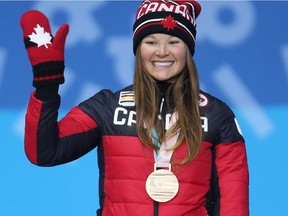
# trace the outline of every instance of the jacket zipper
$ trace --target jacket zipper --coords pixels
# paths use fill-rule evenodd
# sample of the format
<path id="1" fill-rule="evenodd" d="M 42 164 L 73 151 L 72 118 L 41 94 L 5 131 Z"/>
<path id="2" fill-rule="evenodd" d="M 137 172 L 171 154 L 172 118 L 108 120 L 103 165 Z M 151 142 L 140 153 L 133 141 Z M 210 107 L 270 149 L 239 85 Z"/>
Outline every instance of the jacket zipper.
<path id="1" fill-rule="evenodd" d="M 164 97 L 162 97 L 160 105 L 158 119 L 161 120 L 162 120 L 162 112 L 164 104 L 164 99 L 165 101 Z"/>
<path id="2" fill-rule="evenodd" d="M 161 122 L 162 118 L 162 112 L 164 104 L 164 99 L 165 101 L 164 97 L 162 97 L 160 105 L 158 118 Z M 154 216 L 158 216 L 159 212 L 158 214 L 159 210 L 159 202 L 155 201 L 154 202 Z"/>
<path id="3" fill-rule="evenodd" d="M 159 206 L 159 202 L 155 201 L 154 202 L 154 216 L 158 216 Z"/>

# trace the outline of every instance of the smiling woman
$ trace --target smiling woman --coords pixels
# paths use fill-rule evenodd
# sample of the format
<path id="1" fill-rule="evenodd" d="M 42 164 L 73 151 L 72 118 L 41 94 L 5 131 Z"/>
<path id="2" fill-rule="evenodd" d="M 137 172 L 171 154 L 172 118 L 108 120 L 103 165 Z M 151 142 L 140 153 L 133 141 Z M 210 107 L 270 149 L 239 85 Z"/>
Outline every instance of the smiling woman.
<path id="1" fill-rule="evenodd" d="M 135 56 L 134 83 L 115 92 L 105 89 L 72 108 L 65 117 L 58 121 L 58 111 L 60 104 L 59 85 L 64 83 L 64 48 L 69 28 L 67 24 L 62 25 L 53 38 L 48 18 L 40 11 L 32 10 L 23 14 L 21 21 L 26 48 L 33 70 L 33 86 L 37 89 L 31 95 L 26 115 L 25 130 L 25 152 L 31 163 L 40 166 L 54 166 L 78 159 L 93 149 L 98 147 L 99 185 L 100 208 L 96 211 L 98 216 L 125 216 L 136 215 L 171 216 L 205 216 L 209 215 L 234 216 L 248 216 L 248 170 L 245 143 L 233 112 L 225 103 L 209 94 L 200 90 L 198 75 L 193 59 L 196 37 L 196 19 L 202 10 L 200 4 L 194 0 L 180 1 L 156 1 L 146 0 L 140 5 L 133 28 L 133 49 Z M 45 41 L 39 40 L 44 35 Z M 33 40 L 36 34 L 37 40 Z"/>
<path id="2" fill-rule="evenodd" d="M 161 81 L 170 81 L 176 76 L 183 71 L 186 64 L 187 57 L 187 53 L 186 44 L 180 39 L 176 37 L 165 34 L 152 34 L 145 37 L 142 41 L 140 45 L 140 54 L 143 66 L 143 70 L 155 79 Z"/>

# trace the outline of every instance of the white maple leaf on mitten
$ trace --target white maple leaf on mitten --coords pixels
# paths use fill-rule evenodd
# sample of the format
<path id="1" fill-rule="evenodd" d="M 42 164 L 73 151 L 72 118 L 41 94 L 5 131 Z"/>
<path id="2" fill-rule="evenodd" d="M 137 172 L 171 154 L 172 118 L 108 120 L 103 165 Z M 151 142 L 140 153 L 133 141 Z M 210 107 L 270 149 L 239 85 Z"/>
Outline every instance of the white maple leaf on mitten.
<path id="1" fill-rule="evenodd" d="M 34 31 L 31 35 L 28 35 L 30 39 L 30 41 L 36 43 L 38 46 L 39 47 L 43 45 L 47 48 L 48 48 L 47 44 L 51 44 L 51 39 L 52 39 L 51 35 L 47 32 L 45 32 L 43 27 L 41 27 L 38 23 L 36 28 L 34 28 L 34 29 L 36 33 L 35 35 Z"/>

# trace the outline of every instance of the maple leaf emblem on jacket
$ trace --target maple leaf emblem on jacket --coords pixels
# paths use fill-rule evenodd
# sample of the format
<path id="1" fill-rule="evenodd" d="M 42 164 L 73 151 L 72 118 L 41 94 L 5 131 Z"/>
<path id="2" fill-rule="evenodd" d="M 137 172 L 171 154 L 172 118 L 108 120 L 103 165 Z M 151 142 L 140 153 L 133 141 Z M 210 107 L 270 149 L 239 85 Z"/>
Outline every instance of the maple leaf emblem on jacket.
<path id="1" fill-rule="evenodd" d="M 51 39 L 52 39 L 51 35 L 47 32 L 45 32 L 44 27 L 41 27 L 38 23 L 36 28 L 34 28 L 34 29 L 36 33 L 35 35 L 34 31 L 31 35 L 28 35 L 30 39 L 30 41 L 36 43 L 38 46 L 39 47 L 43 45 L 47 48 L 48 48 L 47 44 L 51 44 Z"/>
<path id="2" fill-rule="evenodd" d="M 170 28 L 171 30 L 175 30 L 174 29 L 177 25 L 177 23 L 171 15 L 170 15 L 165 18 L 166 19 L 161 20 L 161 23 L 165 29 L 166 27 L 169 32 Z"/>

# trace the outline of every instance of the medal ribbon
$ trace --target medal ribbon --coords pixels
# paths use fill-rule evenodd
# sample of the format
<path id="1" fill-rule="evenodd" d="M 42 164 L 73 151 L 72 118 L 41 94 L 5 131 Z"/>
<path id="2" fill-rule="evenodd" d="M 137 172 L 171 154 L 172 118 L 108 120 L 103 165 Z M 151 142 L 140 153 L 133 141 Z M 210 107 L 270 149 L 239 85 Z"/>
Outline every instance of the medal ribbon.
<path id="1" fill-rule="evenodd" d="M 170 149 L 176 143 L 179 135 L 179 130 L 175 135 L 166 140 L 166 139 L 163 141 L 165 142 L 160 145 L 160 149 L 158 155 L 158 156 L 155 160 L 155 169 L 158 168 L 170 168 L 171 167 L 170 162 L 171 159 L 173 154 L 173 150 L 167 150 Z M 171 119 L 168 126 L 167 131 L 176 123 L 178 117 L 177 112 L 174 112 L 171 117 Z"/>

